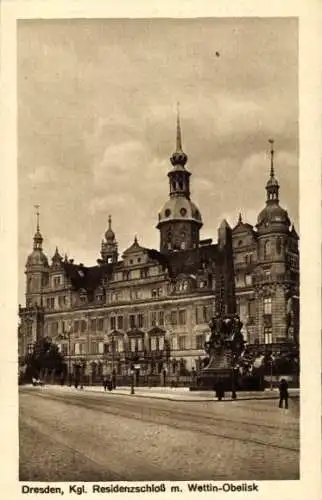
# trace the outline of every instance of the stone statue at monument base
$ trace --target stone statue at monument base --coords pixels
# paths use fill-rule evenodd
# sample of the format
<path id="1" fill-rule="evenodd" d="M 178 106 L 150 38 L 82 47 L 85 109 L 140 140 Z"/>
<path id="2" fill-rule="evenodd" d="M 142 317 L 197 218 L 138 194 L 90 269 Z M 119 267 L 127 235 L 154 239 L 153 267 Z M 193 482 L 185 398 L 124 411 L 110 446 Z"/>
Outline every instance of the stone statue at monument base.
<path id="1" fill-rule="evenodd" d="M 211 335 L 208 342 L 205 343 L 205 350 L 208 355 L 208 358 L 204 366 L 197 375 L 195 389 L 200 390 L 216 390 L 220 386 L 221 390 L 232 391 L 232 397 L 236 398 L 236 383 L 238 372 L 237 363 L 240 356 L 244 349 L 245 342 L 241 330 L 243 325 L 238 315 L 227 315 L 223 316 L 217 315 L 210 323 Z"/>

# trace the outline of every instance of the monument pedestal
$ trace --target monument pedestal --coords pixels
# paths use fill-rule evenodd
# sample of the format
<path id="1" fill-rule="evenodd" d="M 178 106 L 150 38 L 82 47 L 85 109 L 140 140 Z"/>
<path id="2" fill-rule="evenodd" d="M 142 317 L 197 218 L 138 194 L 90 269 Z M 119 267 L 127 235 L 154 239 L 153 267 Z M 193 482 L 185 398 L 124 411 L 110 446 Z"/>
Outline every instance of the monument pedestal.
<path id="1" fill-rule="evenodd" d="M 220 351 L 212 354 L 210 358 L 209 364 L 198 373 L 196 382 L 196 386 L 191 389 L 198 390 L 214 390 L 219 381 L 225 391 L 231 391 L 234 385 L 235 379 L 232 363 L 232 350 L 226 347 Z"/>

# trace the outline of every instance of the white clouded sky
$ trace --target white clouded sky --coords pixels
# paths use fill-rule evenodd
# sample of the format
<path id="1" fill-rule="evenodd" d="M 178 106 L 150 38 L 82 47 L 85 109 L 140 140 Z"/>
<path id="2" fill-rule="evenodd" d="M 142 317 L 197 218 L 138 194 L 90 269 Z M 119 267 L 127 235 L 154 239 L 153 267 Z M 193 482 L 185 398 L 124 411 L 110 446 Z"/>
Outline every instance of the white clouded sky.
<path id="1" fill-rule="evenodd" d="M 32 239 L 35 229 L 34 203 L 41 204 L 41 227 L 46 254 L 51 257 L 56 246 L 75 260 L 94 265 L 99 256 L 101 240 L 107 227 L 108 215 L 112 213 L 113 223 L 121 251 L 130 245 L 135 233 L 144 246 L 159 248 L 159 235 L 155 228 L 159 210 L 168 197 L 167 173 L 171 166 L 169 158 L 175 147 L 176 102 L 180 100 L 183 147 L 189 158 L 187 167 L 191 172 L 192 199 L 199 207 L 203 217 L 202 237 L 216 238 L 218 224 L 224 216 L 234 226 L 240 210 L 249 223 L 254 223 L 265 202 L 265 184 L 269 173 L 268 138 L 274 137 L 276 144 L 276 173 L 281 185 L 281 202 L 297 225 L 298 219 L 298 134 L 297 23 L 295 19 L 230 19 L 149 20 L 64 20 L 20 21 L 18 28 L 18 130 L 19 176 L 19 271 L 21 279 L 19 297 L 23 301 L 25 260 L 32 247 Z"/>

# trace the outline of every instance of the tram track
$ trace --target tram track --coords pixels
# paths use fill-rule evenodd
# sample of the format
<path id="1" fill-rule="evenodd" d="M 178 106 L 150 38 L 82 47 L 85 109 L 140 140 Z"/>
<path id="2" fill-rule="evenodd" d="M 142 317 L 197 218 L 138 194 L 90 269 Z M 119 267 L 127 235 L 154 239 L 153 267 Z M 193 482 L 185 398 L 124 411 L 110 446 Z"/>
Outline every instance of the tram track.
<path id="1" fill-rule="evenodd" d="M 295 427 L 285 426 L 281 424 L 277 427 L 269 424 L 248 422 L 230 418 L 207 411 L 204 408 L 202 413 L 194 412 L 188 410 L 185 403 L 175 404 L 167 403 L 167 408 L 164 408 L 165 403 L 159 400 L 141 401 L 144 398 L 127 400 L 127 395 L 123 398 L 117 398 L 112 395 L 94 395 L 86 393 L 76 394 L 55 394 L 51 392 L 30 391 L 28 393 L 40 398 L 51 399 L 71 406 L 122 417 L 170 427 L 180 430 L 188 430 L 211 437 L 217 437 L 229 440 L 251 443 L 260 446 L 267 446 L 271 448 L 297 453 L 299 452 L 299 442 L 298 431 Z M 280 442 L 280 435 L 287 432 L 289 445 Z"/>

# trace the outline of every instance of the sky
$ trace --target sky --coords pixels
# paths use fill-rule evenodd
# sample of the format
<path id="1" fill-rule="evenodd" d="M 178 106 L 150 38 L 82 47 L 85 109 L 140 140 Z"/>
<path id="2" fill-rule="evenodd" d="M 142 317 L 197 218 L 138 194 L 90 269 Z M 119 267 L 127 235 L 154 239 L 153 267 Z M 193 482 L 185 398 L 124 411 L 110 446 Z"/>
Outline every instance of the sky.
<path id="1" fill-rule="evenodd" d="M 254 224 L 266 198 L 265 186 L 269 173 L 269 138 L 275 139 L 275 171 L 281 186 L 279 199 L 298 229 L 298 55 L 297 20 L 290 18 L 210 18 L 206 19 L 39 20 L 18 21 L 18 161 L 19 209 L 19 302 L 24 303 L 24 268 L 27 256 L 31 251 L 36 222 L 34 204 L 40 204 L 40 227 L 44 240 L 44 252 L 51 259 L 57 245 L 60 252 L 86 265 L 95 265 L 110 213 L 121 254 L 133 241 L 135 234 L 142 246 L 159 249 L 158 212 L 168 197 L 168 172 L 171 167 L 169 159 L 175 148 L 177 100 L 180 104 L 183 149 L 189 157 L 187 167 L 191 174 L 191 197 L 200 209 L 204 224 L 200 237 L 217 239 L 217 228 L 224 217 L 234 227 L 241 211 L 245 221 Z"/>

